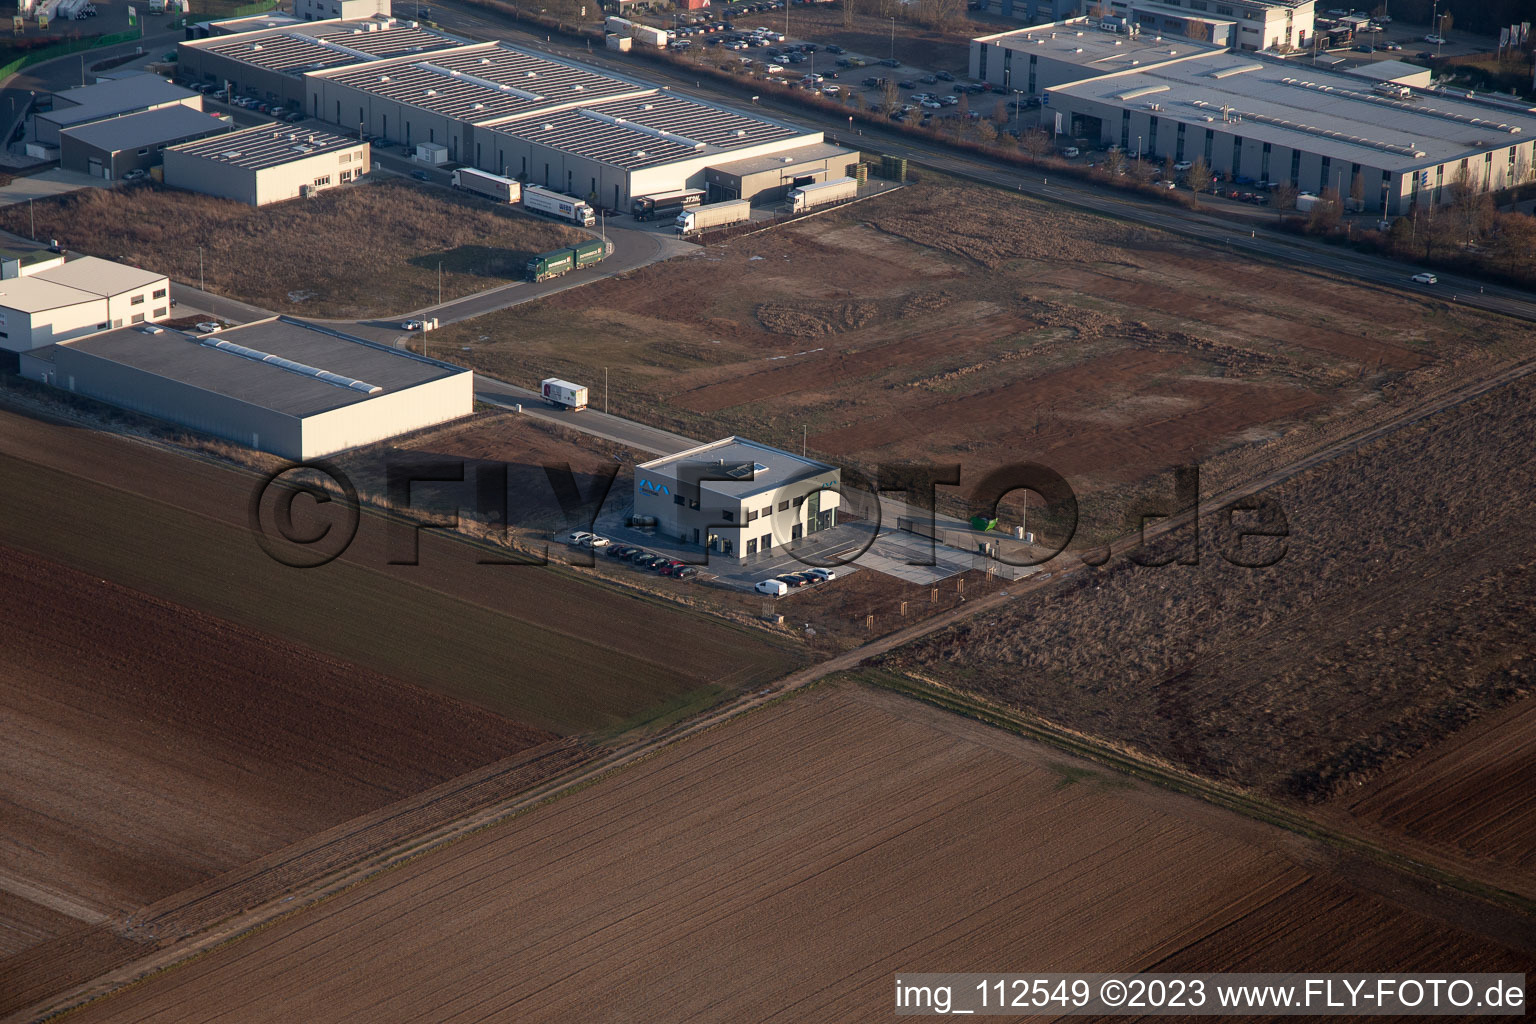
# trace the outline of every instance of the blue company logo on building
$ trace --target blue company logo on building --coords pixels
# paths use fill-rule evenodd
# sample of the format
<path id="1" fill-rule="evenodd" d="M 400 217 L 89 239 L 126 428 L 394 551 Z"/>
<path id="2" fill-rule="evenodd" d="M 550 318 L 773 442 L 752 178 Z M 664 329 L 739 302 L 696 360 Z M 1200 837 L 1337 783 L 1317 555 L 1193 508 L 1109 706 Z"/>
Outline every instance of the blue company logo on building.
<path id="1" fill-rule="evenodd" d="M 669 488 L 664 484 L 657 484 L 648 480 L 641 480 L 640 484 L 640 488 L 643 493 L 647 493 L 659 495 L 670 495 Z"/>

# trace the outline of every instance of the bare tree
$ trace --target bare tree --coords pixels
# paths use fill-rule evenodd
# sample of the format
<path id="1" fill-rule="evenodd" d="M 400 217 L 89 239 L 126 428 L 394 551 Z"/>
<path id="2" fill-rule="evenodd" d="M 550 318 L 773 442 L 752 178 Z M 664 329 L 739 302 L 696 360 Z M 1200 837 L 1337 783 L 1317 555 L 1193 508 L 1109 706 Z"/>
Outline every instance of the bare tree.
<path id="1" fill-rule="evenodd" d="M 967 93 L 961 93 L 959 97 L 958 104 L 955 109 L 958 117 L 962 119 L 967 119 L 970 112 L 970 105 Z"/>
<path id="2" fill-rule="evenodd" d="M 989 121 L 984 119 L 975 122 L 972 131 L 977 140 L 985 144 L 990 144 L 996 142 L 999 133 L 995 125 Z"/>
<path id="3" fill-rule="evenodd" d="M 1042 129 L 1026 130 L 1020 138 L 1020 148 L 1034 160 L 1038 161 L 1051 151 L 1052 145 L 1051 136 Z"/>
<path id="4" fill-rule="evenodd" d="M 1176 173 L 1174 167 L 1174 161 L 1172 153 L 1165 156 L 1161 170 L 1162 178 L 1169 181 L 1176 181 Z"/>
<path id="5" fill-rule="evenodd" d="M 880 112 L 888 117 L 896 111 L 901 105 L 901 97 L 898 86 L 892 81 L 886 80 L 881 90 L 880 105 Z"/>
<path id="6" fill-rule="evenodd" d="M 994 105 L 991 115 L 991 119 L 994 124 L 999 127 L 1005 126 L 1010 119 L 1010 114 L 1008 108 L 1008 101 L 999 98 Z"/>
<path id="7" fill-rule="evenodd" d="M 1286 180 L 1277 184 L 1271 192 L 1271 202 L 1277 211 L 1287 211 L 1295 208 L 1298 191 L 1294 185 Z"/>
<path id="8" fill-rule="evenodd" d="M 1185 173 L 1184 179 L 1187 186 L 1193 191 L 1198 192 L 1210 186 L 1210 167 L 1202 156 L 1197 156 L 1191 163 L 1190 167 Z"/>
<path id="9" fill-rule="evenodd" d="M 855 7 L 854 0 L 842 0 L 842 27 L 845 29 L 852 29 L 855 24 Z"/>
<path id="10" fill-rule="evenodd" d="M 1493 257 L 1502 268 L 1511 273 L 1529 277 L 1536 268 L 1536 217 L 1519 213 L 1502 213 L 1494 219 L 1492 245 Z"/>
<path id="11" fill-rule="evenodd" d="M 1329 233 L 1338 227 L 1341 217 L 1341 202 L 1337 189 L 1325 188 L 1317 202 L 1313 204 L 1309 214 L 1307 227 L 1309 232 L 1323 234 Z"/>
<path id="12" fill-rule="evenodd" d="M 1517 187 L 1526 183 L 1531 178 L 1531 159 L 1526 147 L 1522 146 L 1518 148 L 1514 165 L 1511 169 L 1509 183 L 1511 187 Z"/>
<path id="13" fill-rule="evenodd" d="M 1126 158 L 1122 149 L 1112 149 L 1107 154 L 1101 166 L 1110 177 L 1117 177 L 1125 171 Z"/>
<path id="14" fill-rule="evenodd" d="M 1493 211 L 1490 197 L 1479 186 L 1474 176 L 1464 166 L 1458 169 L 1451 186 L 1451 213 L 1459 243 L 1476 244 L 1488 228 Z"/>
<path id="15" fill-rule="evenodd" d="M 1353 176 L 1350 188 L 1351 210 L 1356 211 L 1363 209 L 1365 194 L 1364 178 L 1362 172 L 1356 172 Z"/>

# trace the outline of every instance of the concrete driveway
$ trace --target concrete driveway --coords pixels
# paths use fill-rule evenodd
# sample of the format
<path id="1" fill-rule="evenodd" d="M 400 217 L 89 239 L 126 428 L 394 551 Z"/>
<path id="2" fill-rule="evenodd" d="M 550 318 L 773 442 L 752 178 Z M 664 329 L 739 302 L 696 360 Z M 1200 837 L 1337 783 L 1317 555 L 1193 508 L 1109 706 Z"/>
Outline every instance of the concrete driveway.
<path id="1" fill-rule="evenodd" d="M 100 178 L 94 178 L 83 173 L 55 168 L 38 174 L 15 178 L 10 184 L 0 187 L 0 206 L 35 200 L 44 199 L 85 188 L 111 187 L 114 183 Z"/>

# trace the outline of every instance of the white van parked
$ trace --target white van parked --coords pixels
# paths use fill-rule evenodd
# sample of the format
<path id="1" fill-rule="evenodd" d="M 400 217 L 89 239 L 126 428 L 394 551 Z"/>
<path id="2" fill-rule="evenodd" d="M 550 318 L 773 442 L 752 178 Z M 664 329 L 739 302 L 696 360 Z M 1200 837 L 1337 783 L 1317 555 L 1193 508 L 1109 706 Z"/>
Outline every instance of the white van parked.
<path id="1" fill-rule="evenodd" d="M 756 591 L 776 597 L 781 597 L 788 593 L 789 589 L 788 585 L 779 579 L 769 579 L 758 582 L 755 586 Z"/>

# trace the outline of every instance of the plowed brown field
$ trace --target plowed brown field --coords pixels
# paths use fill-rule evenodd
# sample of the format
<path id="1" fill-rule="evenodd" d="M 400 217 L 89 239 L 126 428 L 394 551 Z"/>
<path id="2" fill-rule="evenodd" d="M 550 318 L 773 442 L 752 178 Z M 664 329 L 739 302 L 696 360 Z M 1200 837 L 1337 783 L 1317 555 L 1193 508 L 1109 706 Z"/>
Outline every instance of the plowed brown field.
<path id="1" fill-rule="evenodd" d="M 1249 821 L 1115 776 L 1007 734 L 885 693 L 842 685 L 811 691 L 682 742 L 589 788 L 387 873 L 328 902 L 82 1010 L 80 1021 L 272 1021 L 362 1019 L 392 1021 L 857 1021 L 889 1019 L 892 975 L 901 970 L 1133 970 L 1179 961 L 1187 969 L 1223 970 L 1256 960 L 1321 971 L 1346 963 L 1445 963 L 1514 971 L 1525 962 L 1520 952 L 1416 914 L 1292 861 L 1295 840 Z M 1261 914 L 1287 924 L 1284 930 L 1251 929 Z"/>
<path id="2" fill-rule="evenodd" d="M 488 711 L 404 684 L 300 647 L 9 548 L 0 548 L 0 583 L 11 641 L 0 646 L 0 715 L 7 739 L 0 751 L 0 777 L 5 777 L 5 827 L 0 830 L 0 951 L 7 956 L 85 927 L 114 923 L 137 908 L 333 825 L 547 740 L 551 736 Z M 0 961 L 0 1008 L 23 982 Z"/>

